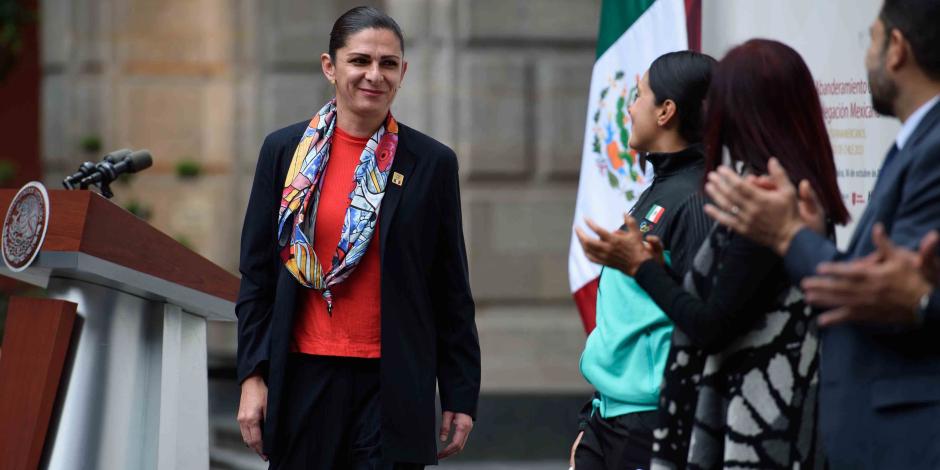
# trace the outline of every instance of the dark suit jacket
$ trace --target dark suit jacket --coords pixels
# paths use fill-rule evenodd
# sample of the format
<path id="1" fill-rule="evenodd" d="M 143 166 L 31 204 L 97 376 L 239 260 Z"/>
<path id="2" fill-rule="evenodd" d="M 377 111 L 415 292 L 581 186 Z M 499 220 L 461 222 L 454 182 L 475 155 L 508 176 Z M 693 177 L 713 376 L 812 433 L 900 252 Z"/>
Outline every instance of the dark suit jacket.
<path id="1" fill-rule="evenodd" d="M 940 320 L 929 317 L 924 326 L 915 329 L 846 325 L 831 328 L 823 331 L 819 419 L 826 452 L 834 468 L 940 468 Z M 860 258 L 874 251 L 870 233 L 875 222 L 882 222 L 895 243 L 915 249 L 921 238 L 932 229 L 940 228 L 940 104 L 936 104 L 924 117 L 905 145 L 880 175 L 865 212 L 859 221 L 847 251 L 841 254 L 831 242 L 808 230 L 800 231 L 792 242 L 784 261 L 794 281 L 815 273 L 816 265 L 824 261 Z"/>
<path id="2" fill-rule="evenodd" d="M 382 414 L 382 450 L 384 457 L 397 461 L 436 464 L 435 401 L 435 380 L 439 388 L 442 409 L 475 416 L 480 386 L 480 353 L 469 281 L 461 218 L 457 160 L 453 151 L 436 140 L 400 124 L 399 143 L 391 171 L 404 175 L 403 185 L 388 184 L 380 212 L 379 240 L 381 265 L 381 344 L 380 399 Z M 240 257 L 241 286 L 235 312 L 238 318 L 238 373 L 239 383 L 256 370 L 262 372 L 268 387 L 268 406 L 263 435 L 265 452 L 276 453 L 279 416 L 291 411 L 291 404 L 281 400 L 299 285 L 278 258 L 276 223 L 285 176 L 295 149 L 308 123 L 304 121 L 271 133 L 262 146 L 243 227 Z"/>

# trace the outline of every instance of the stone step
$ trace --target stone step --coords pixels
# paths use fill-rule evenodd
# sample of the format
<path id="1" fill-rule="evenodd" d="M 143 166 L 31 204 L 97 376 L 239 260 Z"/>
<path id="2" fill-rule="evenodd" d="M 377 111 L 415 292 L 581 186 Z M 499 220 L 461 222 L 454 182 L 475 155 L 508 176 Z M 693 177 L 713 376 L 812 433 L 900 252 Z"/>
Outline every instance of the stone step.
<path id="1" fill-rule="evenodd" d="M 572 442 L 577 432 L 577 413 L 589 397 L 583 394 L 547 395 L 501 393 L 481 395 L 478 412 L 479 418 L 476 423 L 467 448 L 464 453 L 454 459 L 455 463 L 497 461 L 553 461 L 566 459 Z M 212 448 L 226 449 L 235 452 L 246 451 L 235 418 L 235 402 L 224 408 L 232 411 L 225 413 L 216 411 L 210 418 Z"/>
<path id="2" fill-rule="evenodd" d="M 513 461 L 505 460 L 500 461 L 453 462 L 449 461 L 442 461 L 439 466 L 431 467 L 446 470 L 555 470 L 567 468 L 567 461 Z M 240 451 L 227 449 L 211 448 L 210 470 L 267 470 L 267 464 L 250 451 Z"/>
<path id="3" fill-rule="evenodd" d="M 210 450 L 210 470 L 266 470 L 269 466 L 253 452 L 243 446 L 239 449 L 213 446 Z"/>

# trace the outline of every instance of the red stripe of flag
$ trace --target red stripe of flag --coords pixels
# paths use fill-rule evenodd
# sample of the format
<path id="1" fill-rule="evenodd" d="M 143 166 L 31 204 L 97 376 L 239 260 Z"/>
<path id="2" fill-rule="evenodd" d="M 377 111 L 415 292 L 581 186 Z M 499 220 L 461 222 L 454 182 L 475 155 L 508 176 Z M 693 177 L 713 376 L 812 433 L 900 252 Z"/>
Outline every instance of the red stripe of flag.
<path id="1" fill-rule="evenodd" d="M 701 52 L 701 33 L 702 27 L 701 16 L 702 0 L 685 0 L 686 22 L 689 47 L 690 50 Z"/>
<path id="2" fill-rule="evenodd" d="M 586 334 L 589 334 L 596 327 L 596 301 L 599 282 L 599 278 L 595 278 L 573 293 L 574 300 L 581 317 Z"/>

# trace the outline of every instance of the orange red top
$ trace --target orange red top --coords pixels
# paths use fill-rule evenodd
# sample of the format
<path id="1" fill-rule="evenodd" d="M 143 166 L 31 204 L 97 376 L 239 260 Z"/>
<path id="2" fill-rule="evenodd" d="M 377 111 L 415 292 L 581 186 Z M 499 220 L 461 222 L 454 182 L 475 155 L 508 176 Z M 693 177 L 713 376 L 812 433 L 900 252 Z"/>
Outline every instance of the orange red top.
<path id="1" fill-rule="evenodd" d="M 300 288 L 291 351 L 307 354 L 367 358 L 379 358 L 381 346 L 380 335 L 380 293 L 379 232 L 377 228 L 362 260 L 346 280 L 332 287 L 333 303 L 332 315 L 328 314 L 326 302 L 318 290 Z M 324 269 L 328 270 L 337 248 L 351 192 L 355 187 L 354 172 L 369 137 L 360 138 L 349 135 L 336 126 L 332 139 L 329 160 L 325 171 L 314 230 L 313 248 Z"/>

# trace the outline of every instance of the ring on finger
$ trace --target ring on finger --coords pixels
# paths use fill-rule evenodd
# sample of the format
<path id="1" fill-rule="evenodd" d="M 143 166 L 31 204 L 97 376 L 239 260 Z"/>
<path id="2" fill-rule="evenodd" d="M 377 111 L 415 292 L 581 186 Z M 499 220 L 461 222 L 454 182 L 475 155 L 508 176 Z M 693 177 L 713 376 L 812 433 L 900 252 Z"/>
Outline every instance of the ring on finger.
<path id="1" fill-rule="evenodd" d="M 740 212 L 740 207 L 736 205 L 732 205 L 730 211 L 732 215 L 737 216 Z"/>

